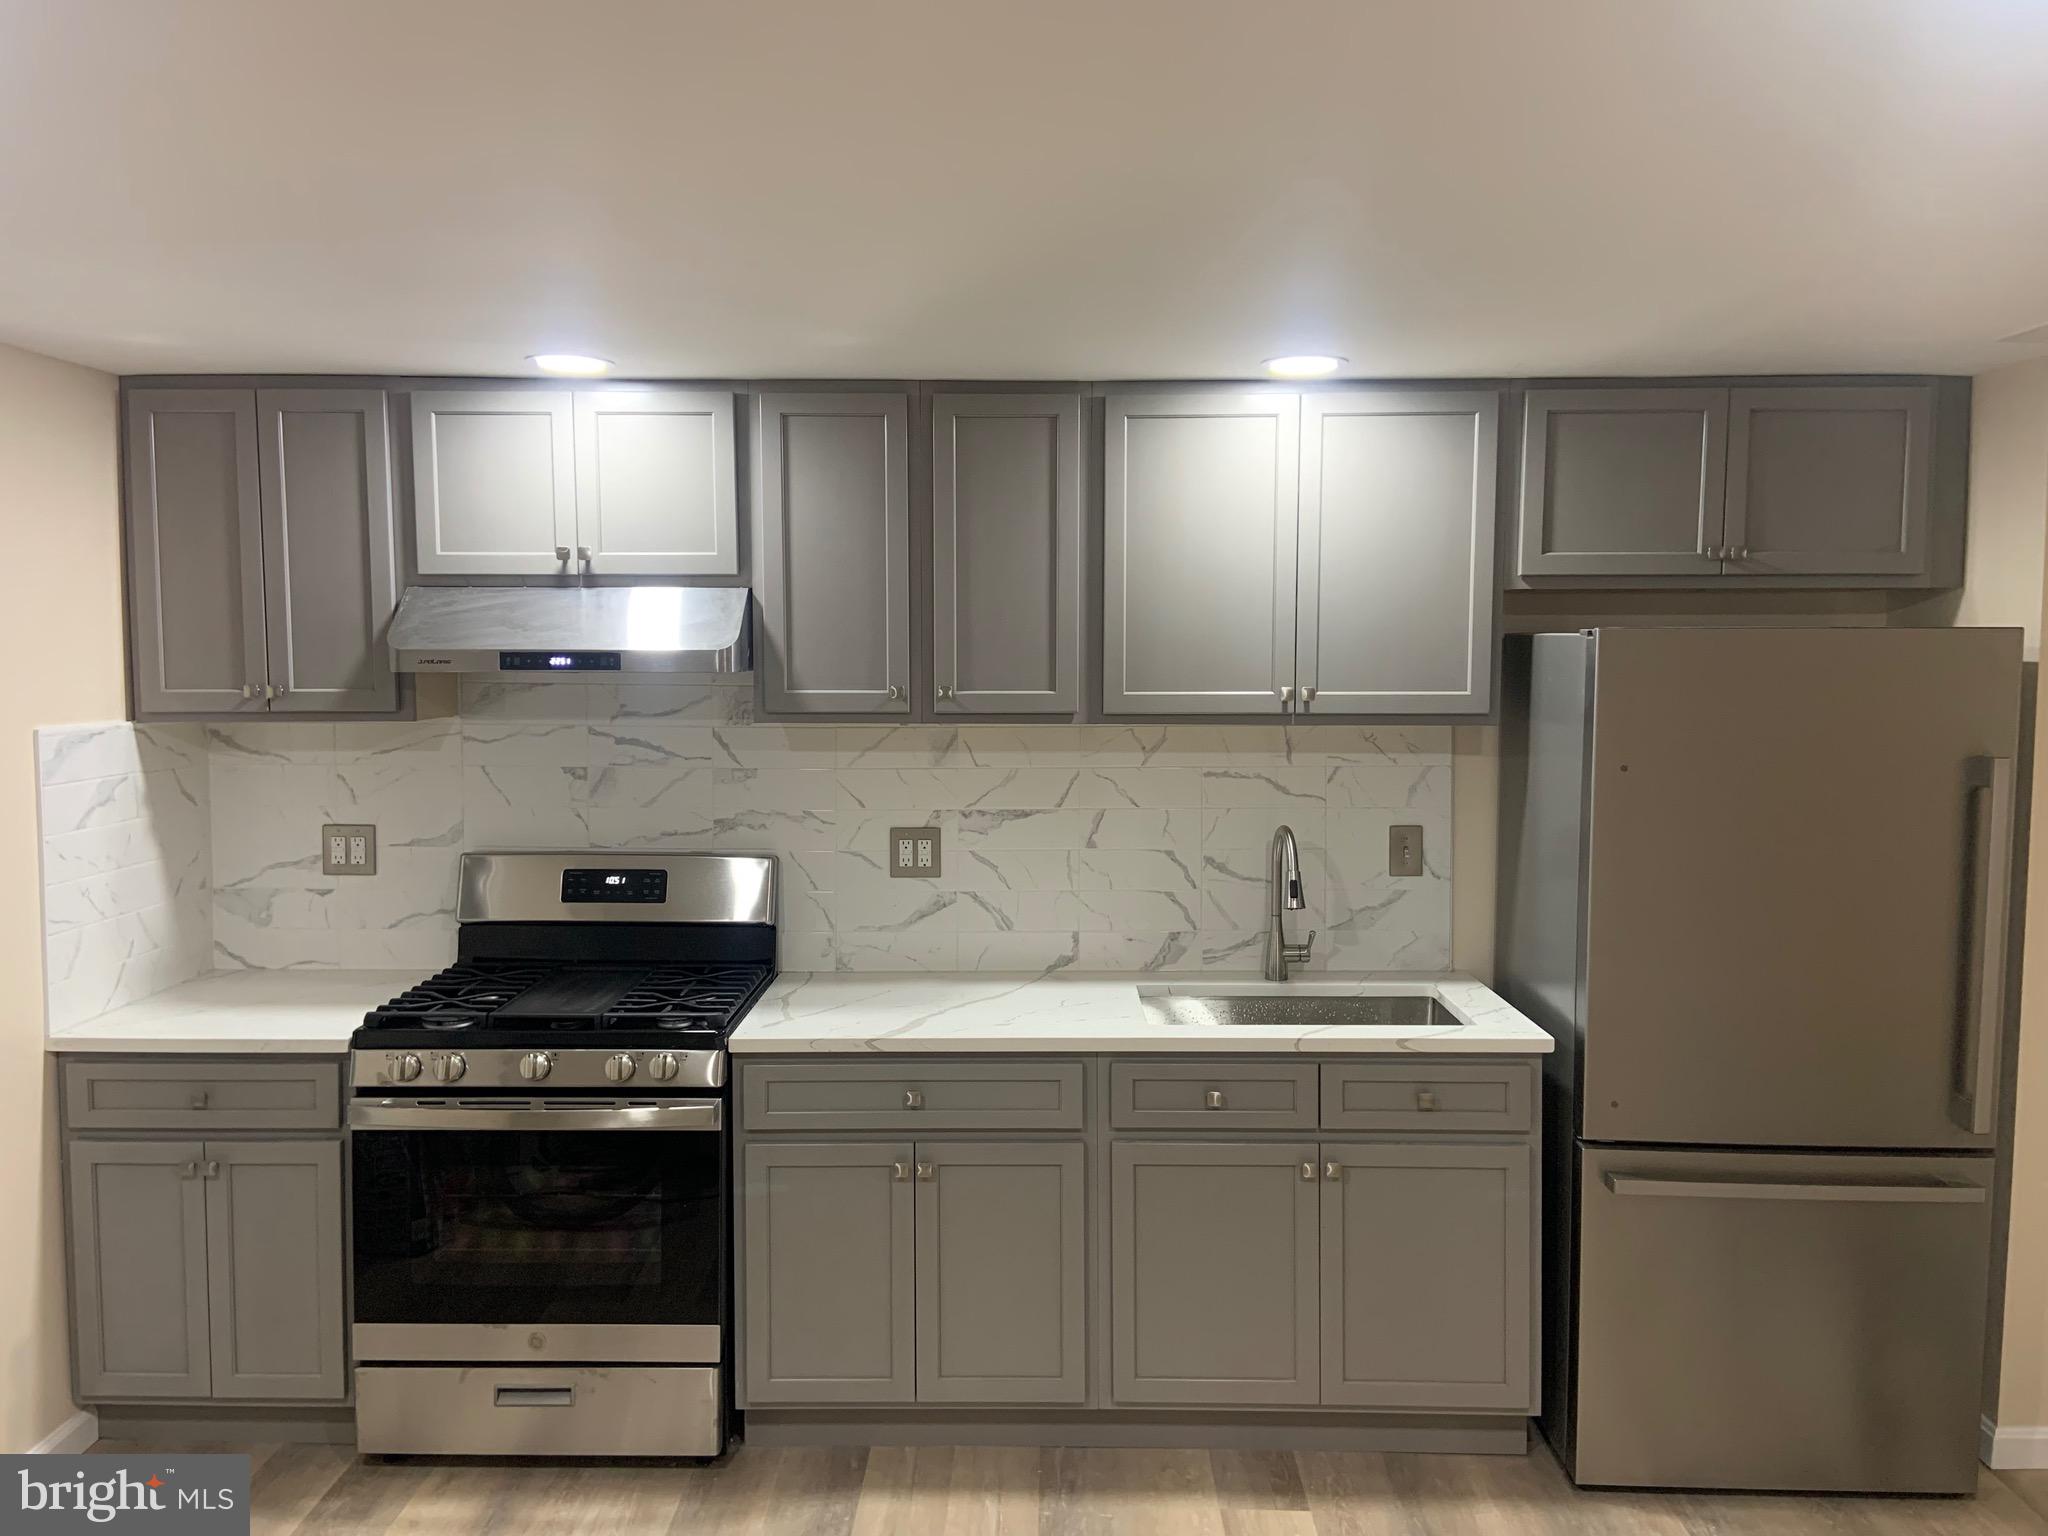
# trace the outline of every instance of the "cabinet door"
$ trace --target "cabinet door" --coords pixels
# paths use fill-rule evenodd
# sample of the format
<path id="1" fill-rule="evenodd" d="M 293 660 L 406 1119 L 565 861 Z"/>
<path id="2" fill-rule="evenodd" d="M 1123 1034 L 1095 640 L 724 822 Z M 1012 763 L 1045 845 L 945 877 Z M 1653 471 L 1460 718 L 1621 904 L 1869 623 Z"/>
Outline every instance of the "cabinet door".
<path id="1" fill-rule="evenodd" d="M 286 390 L 258 391 L 268 673 L 275 711 L 384 711 L 396 708 L 396 682 L 384 636 L 399 597 L 385 395 L 377 390 Z"/>
<path id="2" fill-rule="evenodd" d="M 914 1343 L 913 1147 L 908 1143 L 780 1144 L 753 1143 L 745 1149 L 744 1225 L 746 1389 L 750 1404 L 905 1403 L 915 1396 Z"/>
<path id="3" fill-rule="evenodd" d="M 1079 1403 L 1085 1399 L 1086 1299 L 1084 1149 L 1076 1142 L 1007 1143 L 920 1142 L 917 1147 L 917 1399 L 924 1403 Z"/>
<path id="4" fill-rule="evenodd" d="M 933 599 L 935 708 L 942 713 L 1073 713 L 1079 706 L 1080 401 L 1078 395 L 940 395 L 933 402 Z"/>
<path id="5" fill-rule="evenodd" d="M 209 1281 L 213 1396 L 220 1398 L 340 1400 L 345 1394 L 343 1221 L 340 1145 L 337 1141 L 264 1142 L 206 1142 L 207 1270 Z"/>
<path id="6" fill-rule="evenodd" d="M 1299 402 L 1293 394 L 1114 395 L 1105 402 L 1104 709 L 1110 713 L 1282 713 L 1294 684 Z"/>
<path id="7" fill-rule="evenodd" d="M 574 396 L 577 548 L 591 573 L 619 575 L 735 575 L 739 569 L 735 483 L 733 397 L 729 391 L 653 390 L 579 392 Z"/>
<path id="8" fill-rule="evenodd" d="M 1533 1411 L 1531 1149 L 1526 1145 L 1335 1143 L 1322 1147 L 1322 1402 L 1333 1406 Z"/>
<path id="9" fill-rule="evenodd" d="M 205 1184 L 200 1176 L 205 1152 L 200 1142 L 73 1140 L 67 1147 L 71 1266 L 78 1389 L 81 1399 L 136 1397 L 204 1398 L 210 1391 Z"/>
<path id="10" fill-rule="evenodd" d="M 417 566 L 422 574 L 568 574 L 576 540 L 574 437 L 571 395 L 565 391 L 420 391 L 411 396 Z"/>
<path id="11" fill-rule="evenodd" d="M 1493 392 L 1377 392 L 1310 394 L 1302 401 L 1298 656 L 1303 707 L 1320 714 L 1485 713 L 1491 706 L 1494 663 L 1498 402 Z"/>
<path id="12" fill-rule="evenodd" d="M 1521 576 L 1719 576 L 1728 431 L 1728 391 L 1716 389 L 1624 389 L 1530 391 L 1526 398 L 1521 484 L 1518 571 Z"/>
<path id="13" fill-rule="evenodd" d="M 1318 1194 L 1315 1144 L 1120 1142 L 1112 1144 L 1112 1303 L 1113 1391 L 1119 1404 L 1304 1404 L 1318 1401 Z"/>
<path id="14" fill-rule="evenodd" d="M 143 713 L 262 711 L 265 664 L 262 539 L 255 396 L 249 391 L 134 389 L 126 397 L 127 514 L 135 705 Z"/>
<path id="15" fill-rule="evenodd" d="M 1918 575 L 1926 571 L 1934 391 L 1929 386 L 1739 389 L 1732 392 L 1726 542 L 1734 555 L 1727 569 L 1734 574 Z"/>
<path id="16" fill-rule="evenodd" d="M 909 711 L 908 400 L 898 393 L 763 395 L 759 402 L 758 497 L 761 537 L 759 656 L 764 706 L 772 712 L 905 714 Z"/>

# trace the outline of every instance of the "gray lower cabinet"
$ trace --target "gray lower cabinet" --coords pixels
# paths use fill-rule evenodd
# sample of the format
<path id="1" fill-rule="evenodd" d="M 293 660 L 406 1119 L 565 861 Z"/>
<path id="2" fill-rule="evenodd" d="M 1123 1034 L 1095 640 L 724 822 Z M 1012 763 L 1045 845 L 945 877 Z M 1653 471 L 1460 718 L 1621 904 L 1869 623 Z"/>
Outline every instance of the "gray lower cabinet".
<path id="1" fill-rule="evenodd" d="M 932 544 L 933 708 L 939 713 L 1072 715 L 1079 707 L 1081 545 L 1081 399 L 1077 394 L 940 394 L 932 400 Z"/>
<path id="2" fill-rule="evenodd" d="M 1240 1143 L 1119 1141 L 1111 1146 L 1111 1316 L 1113 1396 L 1122 1405 L 1313 1404 L 1319 1400 L 1319 1194 L 1315 1142 Z"/>
<path id="3" fill-rule="evenodd" d="M 757 400 L 755 506 L 759 527 L 757 662 L 762 706 L 770 713 L 906 714 L 910 711 L 909 402 L 905 393 L 762 394 Z"/>
<path id="4" fill-rule="evenodd" d="M 1322 1401 L 1327 1405 L 1440 1410 L 1534 1410 L 1532 1343 L 1532 1149 L 1526 1144 L 1401 1143 L 1324 1143 L 1321 1218 Z"/>
<path id="5" fill-rule="evenodd" d="M 75 1138 L 68 1145 L 69 1217 L 78 1390 L 82 1400 L 141 1398 L 337 1401 L 345 1395 L 343 1226 L 339 1143 L 329 1138 L 292 1141 L 170 1141 Z"/>

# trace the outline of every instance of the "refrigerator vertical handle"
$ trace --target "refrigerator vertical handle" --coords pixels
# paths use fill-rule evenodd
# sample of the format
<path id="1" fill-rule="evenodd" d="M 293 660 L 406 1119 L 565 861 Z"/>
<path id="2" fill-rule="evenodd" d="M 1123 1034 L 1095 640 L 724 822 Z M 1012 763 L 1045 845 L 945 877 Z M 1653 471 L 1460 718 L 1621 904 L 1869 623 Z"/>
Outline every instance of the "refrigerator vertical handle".
<path id="1" fill-rule="evenodd" d="M 1958 1125 L 1975 1135 L 1990 1135 L 1994 1129 L 2006 1007 L 2007 940 L 2009 928 L 2015 798 L 2015 763 L 2011 757 L 1976 757 L 1966 764 L 1966 784 L 1978 807 L 1970 822 L 1975 843 L 1969 860 L 1978 886 L 1971 896 L 1969 927 L 1965 935 L 1963 1047 L 1957 1088 L 1951 1097 L 1951 1112 Z"/>

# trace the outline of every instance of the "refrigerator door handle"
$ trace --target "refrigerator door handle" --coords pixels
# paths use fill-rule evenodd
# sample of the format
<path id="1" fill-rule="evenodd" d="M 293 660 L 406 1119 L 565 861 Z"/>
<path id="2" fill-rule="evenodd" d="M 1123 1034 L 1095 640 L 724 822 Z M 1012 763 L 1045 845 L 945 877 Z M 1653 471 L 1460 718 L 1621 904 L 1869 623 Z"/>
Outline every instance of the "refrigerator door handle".
<path id="1" fill-rule="evenodd" d="M 1975 1135 L 1990 1135 L 1994 1129 L 2006 1007 L 2006 960 L 2009 920 L 2016 767 L 2011 757 L 1975 757 L 1966 764 L 1966 786 L 1980 808 L 1971 820 L 1973 843 L 1969 861 L 1978 885 L 1971 895 L 1970 921 L 1965 934 L 1966 954 L 1962 1055 L 1950 1111 L 1959 1126 Z"/>
<path id="2" fill-rule="evenodd" d="M 1704 1178 L 1676 1178 L 1606 1172 L 1604 1184 L 1614 1195 L 1671 1198 L 1820 1202 L 1980 1204 L 1988 1198 L 1986 1189 L 1972 1184 L 1955 1184 L 1929 1179 L 1880 1184 L 1853 1182 L 1791 1182 Z"/>

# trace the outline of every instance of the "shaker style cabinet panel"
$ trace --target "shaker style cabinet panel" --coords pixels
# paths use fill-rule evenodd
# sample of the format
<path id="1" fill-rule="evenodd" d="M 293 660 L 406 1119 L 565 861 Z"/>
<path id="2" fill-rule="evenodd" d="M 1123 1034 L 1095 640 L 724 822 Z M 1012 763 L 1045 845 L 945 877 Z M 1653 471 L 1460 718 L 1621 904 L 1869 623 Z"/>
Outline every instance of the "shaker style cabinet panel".
<path id="1" fill-rule="evenodd" d="M 1071 715 L 1079 706 L 1081 398 L 1071 394 L 969 394 L 941 394 L 933 400 L 932 606 L 935 708 L 940 713 L 1031 713 Z"/>
<path id="2" fill-rule="evenodd" d="M 733 394 L 729 391 L 645 390 L 580 391 L 574 395 L 577 559 L 589 573 L 604 575 L 735 575 L 739 569 L 734 460 Z"/>
<path id="3" fill-rule="evenodd" d="M 1493 391 L 1359 391 L 1306 394 L 1301 401 L 1300 537 L 1296 657 L 1301 707 L 1312 714 L 1486 713 L 1493 689 L 1498 401 Z"/>
<path id="4" fill-rule="evenodd" d="M 1295 394 L 1114 394 L 1105 401 L 1103 709 L 1110 714 L 1276 714 L 1284 711 L 1294 684 L 1297 500 L 1300 406 Z"/>
<path id="5" fill-rule="evenodd" d="M 760 530 L 758 661 L 763 705 L 770 713 L 907 714 L 910 709 L 910 581 L 908 484 L 908 398 L 900 393 L 762 394 L 758 404 L 756 501 Z"/>
<path id="6" fill-rule="evenodd" d="M 201 1175 L 206 1149 L 197 1141 L 75 1141 L 66 1150 L 77 1387 L 80 1398 L 205 1398 L 211 1388 L 206 1187 Z"/>
<path id="7" fill-rule="evenodd" d="M 993 1143 L 922 1141 L 916 1147 L 916 1393 L 919 1403 L 1079 1403 L 1085 1399 L 1087 1276 L 1083 1147 L 1075 1142 Z"/>
<path id="8" fill-rule="evenodd" d="M 1918 575 L 1928 570 L 1934 398 L 1929 386 L 1736 389 L 1732 391 L 1725 537 L 1732 574 Z"/>
<path id="9" fill-rule="evenodd" d="M 134 389 L 126 397 L 126 509 L 135 705 L 142 713 L 219 713 L 265 709 L 266 658 L 262 505 L 259 488 L 256 396 L 248 390 Z"/>
<path id="10" fill-rule="evenodd" d="M 385 395 L 377 390 L 261 390 L 257 393 L 268 675 L 273 712 L 377 712 L 396 708 L 397 688 L 385 636 L 399 597 Z"/>
<path id="11" fill-rule="evenodd" d="M 1318 1216 L 1320 1187 L 1315 1143 L 1113 1142 L 1111 1146 L 1113 1393 L 1117 1404 L 1315 1404 L 1318 1400 Z"/>
<path id="12" fill-rule="evenodd" d="M 1532 1345 L 1532 1149 L 1524 1144 L 1418 1146 L 1374 1143 L 1324 1144 L 1321 1219 L 1322 1400 L 1326 1405 L 1439 1410 L 1535 1410 Z"/>
<path id="13" fill-rule="evenodd" d="M 915 1397 L 913 1146 L 907 1142 L 756 1144 L 744 1149 L 745 1381 L 749 1404 L 908 1403 Z"/>
<path id="14" fill-rule="evenodd" d="M 419 572 L 430 575 L 521 574 L 569 574 L 574 570 L 577 529 L 573 396 L 567 391 L 416 391 L 411 398 L 416 559 Z"/>
<path id="15" fill-rule="evenodd" d="M 212 1394 L 217 1398 L 334 1400 L 345 1396 L 343 1219 L 340 1143 L 332 1139 L 295 1142 L 210 1142 L 206 1144 L 206 1226 L 211 1325 Z"/>
<path id="16" fill-rule="evenodd" d="M 1723 389 L 1622 388 L 1578 390 L 1531 390 L 1525 403 L 1517 570 L 1523 576 L 1719 576 L 1721 569 L 1724 469 L 1727 457 L 1729 394 Z"/>

